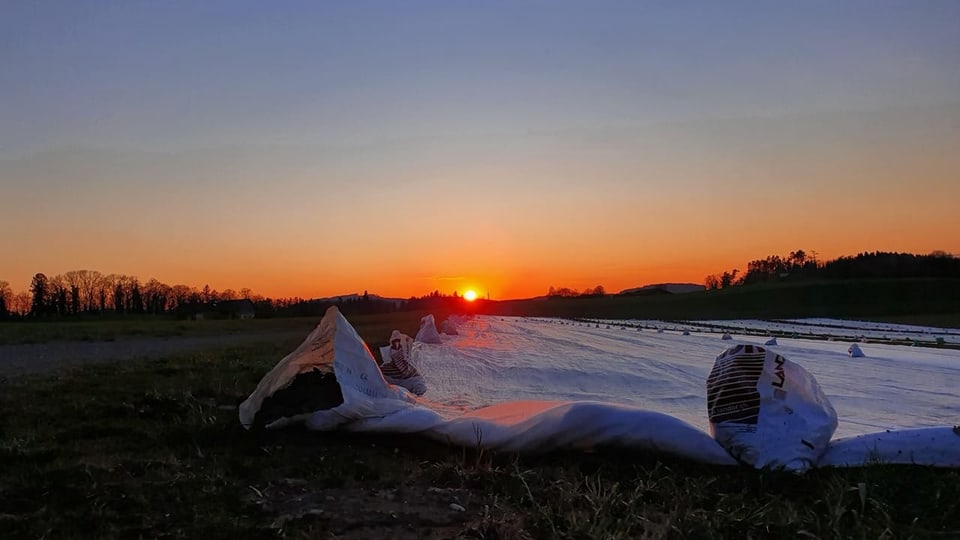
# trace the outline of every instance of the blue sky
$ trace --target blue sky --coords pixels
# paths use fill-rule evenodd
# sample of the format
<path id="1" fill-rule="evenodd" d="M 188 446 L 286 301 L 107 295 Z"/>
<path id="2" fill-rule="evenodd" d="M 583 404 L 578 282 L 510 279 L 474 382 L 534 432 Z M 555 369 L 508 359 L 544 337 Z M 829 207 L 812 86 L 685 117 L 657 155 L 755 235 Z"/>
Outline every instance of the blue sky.
<path id="1" fill-rule="evenodd" d="M 616 127 L 660 122 L 952 102 L 960 97 L 960 5 L 954 2 L 868 2 L 609 3 L 331 2 L 6 2 L 0 28 L 4 69 L 0 79 L 4 155 L 82 145 L 190 148 L 198 145 L 282 143 L 349 145 L 385 144 L 399 140 L 523 134 L 540 130 Z"/>

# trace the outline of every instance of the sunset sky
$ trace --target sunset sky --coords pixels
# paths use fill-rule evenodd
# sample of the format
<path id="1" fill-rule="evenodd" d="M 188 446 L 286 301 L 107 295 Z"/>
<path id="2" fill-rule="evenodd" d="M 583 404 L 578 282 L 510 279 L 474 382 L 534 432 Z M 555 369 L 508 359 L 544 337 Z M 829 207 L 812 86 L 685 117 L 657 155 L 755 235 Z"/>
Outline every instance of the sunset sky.
<path id="1" fill-rule="evenodd" d="M 705 275 L 744 266 L 746 261 L 801 248 L 823 259 L 873 250 L 960 253 L 960 1 L 686 2 L 260 2 L 12 1 L 0 5 L 0 276 L 22 292 L 33 274 L 90 269 L 221 289 L 249 287 L 264 295 L 318 297 L 362 291 L 400 297 L 473 288 L 496 299 L 542 295 L 549 286 L 580 288 L 601 284 L 610 291 L 664 281 L 702 283 Z"/>

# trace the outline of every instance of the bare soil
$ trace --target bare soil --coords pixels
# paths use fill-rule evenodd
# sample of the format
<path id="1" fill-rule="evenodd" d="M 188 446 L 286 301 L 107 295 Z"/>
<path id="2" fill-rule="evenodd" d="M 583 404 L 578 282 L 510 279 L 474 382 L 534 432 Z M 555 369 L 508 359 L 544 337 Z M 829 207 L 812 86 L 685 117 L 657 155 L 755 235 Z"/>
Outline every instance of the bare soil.
<path id="1" fill-rule="evenodd" d="M 0 345 L 0 377 L 49 372 L 60 368 L 86 365 L 91 363 L 143 359 L 156 359 L 182 353 L 189 353 L 235 346 L 244 346 L 259 343 L 289 341 L 304 337 L 304 332 L 297 330 L 281 330 L 247 333 L 204 336 L 141 337 L 122 338 L 112 341 L 56 341 L 41 343 Z"/>

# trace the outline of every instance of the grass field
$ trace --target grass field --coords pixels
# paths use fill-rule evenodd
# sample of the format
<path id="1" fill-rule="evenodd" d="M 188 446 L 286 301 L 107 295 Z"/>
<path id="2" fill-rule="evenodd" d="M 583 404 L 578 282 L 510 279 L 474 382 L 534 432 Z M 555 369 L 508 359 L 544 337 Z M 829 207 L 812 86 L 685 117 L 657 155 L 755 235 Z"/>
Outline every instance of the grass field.
<path id="1" fill-rule="evenodd" d="M 179 320 L 170 318 L 145 316 L 136 318 L 107 320 L 51 321 L 0 322 L 0 344 L 20 344 L 70 340 L 81 341 L 112 341 L 120 338 L 137 337 L 176 337 L 238 334 L 253 331 L 261 332 L 280 331 L 302 332 L 306 334 L 318 322 L 318 318 L 261 319 L 257 320 Z"/>
<path id="2" fill-rule="evenodd" d="M 754 318 L 759 319 L 817 317 L 850 318 L 904 323 L 960 327 L 960 279 L 899 279 L 895 280 L 861 280 L 765 284 L 682 294 L 643 296 L 610 296 L 595 298 L 554 298 L 535 301 L 506 301 L 491 306 L 495 313 L 536 316 L 689 320 Z"/>
<path id="3" fill-rule="evenodd" d="M 307 335 L 319 322 L 322 317 L 274 318 L 243 320 L 180 320 L 164 317 L 145 317 L 105 320 L 28 321 L 0 323 L 0 345 L 42 343 L 53 341 L 112 341 L 123 338 L 146 337 L 177 337 L 237 335 L 247 333 L 288 333 Z M 410 335 L 415 335 L 419 327 L 419 319 L 428 312 L 412 311 L 408 312 L 356 316 L 350 318 L 371 331 L 383 330 L 387 335 L 377 337 L 385 340 L 393 328 L 399 328 Z M 434 311 L 438 323 L 449 314 L 444 310 Z"/>
<path id="4" fill-rule="evenodd" d="M 275 362 L 299 343 L 291 337 L 281 342 L 172 357 L 164 360 L 98 366 L 55 375 L 11 378 L 0 384 L 0 534 L 5 538 L 129 538 L 133 537 L 288 538 L 926 538 L 960 537 L 960 471 L 888 466 L 816 471 L 803 477 L 737 468 L 714 468 L 646 454 L 611 452 L 524 457 L 461 450 L 409 437 L 381 437 L 295 431 L 248 433 L 237 424 L 236 407 Z M 416 330 L 418 314 L 352 320 L 371 348 L 384 343 L 390 329 Z"/>
<path id="5" fill-rule="evenodd" d="M 0 345 L 9 344 L 42 343 L 52 341 L 74 340 L 79 341 L 112 341 L 123 338 L 142 337 L 171 337 L 235 335 L 247 333 L 289 333 L 306 335 L 319 323 L 320 317 L 282 318 L 243 320 L 177 320 L 160 316 L 100 321 L 33 321 L 0 323 Z M 380 314 L 355 317 L 358 323 L 373 331 L 379 328 L 387 333 L 398 324 L 406 324 L 403 330 L 413 336 L 418 328 L 418 319 L 426 313 L 408 312 L 403 314 Z"/>

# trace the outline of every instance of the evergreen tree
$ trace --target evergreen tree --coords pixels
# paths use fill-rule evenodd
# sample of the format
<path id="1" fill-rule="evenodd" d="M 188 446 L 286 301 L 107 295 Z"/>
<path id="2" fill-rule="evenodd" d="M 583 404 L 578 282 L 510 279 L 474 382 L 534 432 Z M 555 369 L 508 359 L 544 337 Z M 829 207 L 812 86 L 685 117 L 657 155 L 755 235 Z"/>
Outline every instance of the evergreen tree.
<path id="1" fill-rule="evenodd" d="M 31 310 L 31 315 L 35 317 L 40 316 L 45 314 L 47 309 L 46 303 L 48 280 L 46 276 L 42 273 L 36 273 L 31 281 L 30 290 L 32 295 Z"/>

